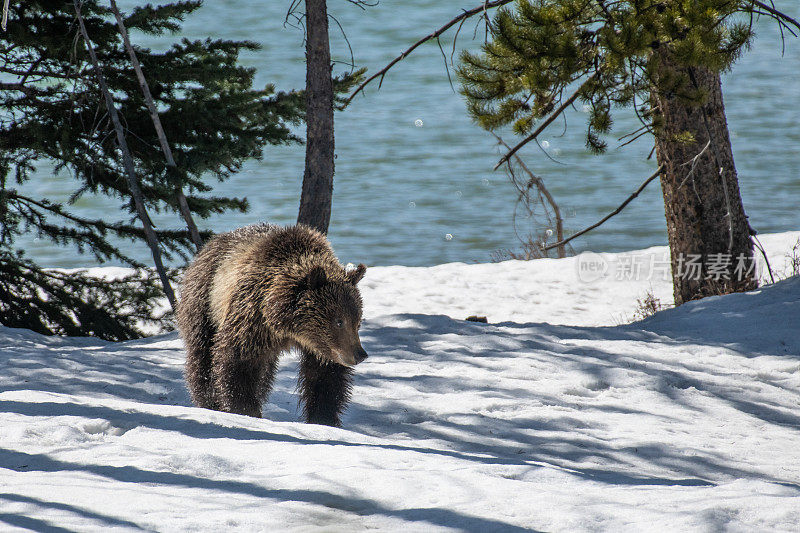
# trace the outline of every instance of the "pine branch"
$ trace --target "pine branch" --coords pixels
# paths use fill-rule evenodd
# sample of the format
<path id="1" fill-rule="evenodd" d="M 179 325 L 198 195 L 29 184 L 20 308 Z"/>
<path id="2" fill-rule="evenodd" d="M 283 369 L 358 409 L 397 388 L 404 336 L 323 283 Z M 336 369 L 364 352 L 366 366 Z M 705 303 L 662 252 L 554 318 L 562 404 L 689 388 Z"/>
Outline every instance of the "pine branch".
<path id="1" fill-rule="evenodd" d="M 164 291 L 155 268 L 147 269 L 142 261 L 127 256 L 132 251 L 131 241 L 147 241 L 122 157 L 116 129 L 99 88 L 98 74 L 82 41 L 74 2 L 15 2 L 8 33 L 0 32 L 0 105 L 7 120 L 0 121 L 3 157 L 0 158 L 0 322 L 60 335 L 96 335 L 115 340 L 143 334 L 121 330 L 145 322 L 164 306 Z M 244 161 L 262 155 L 262 147 L 300 141 L 289 126 L 302 123 L 303 92 L 274 92 L 272 87 L 253 89 L 254 70 L 238 64 L 238 55 L 255 44 L 230 40 L 181 40 L 160 52 L 134 46 L 179 171 L 173 173 L 159 147 L 143 94 L 133 77 L 134 71 L 108 2 L 79 1 L 84 28 L 90 37 L 108 91 L 111 93 L 137 173 L 145 217 L 157 239 L 164 266 L 169 260 L 187 260 L 196 246 L 185 226 L 175 229 L 158 229 L 147 220 L 147 213 L 180 211 L 172 178 L 178 179 L 193 218 L 233 210 L 245 210 L 248 202 L 234 198 L 201 195 L 212 191 L 214 178 L 225 179 L 240 169 Z M 74 246 L 100 263 L 109 261 L 139 267 L 142 277 L 112 289 L 112 281 L 87 276 L 77 278 L 43 270 L 13 251 L 15 238 L 27 232 L 60 246 Z M 69 167 L 73 186 L 71 201 L 86 193 L 121 200 L 122 205 L 105 214 L 100 221 L 65 203 L 50 202 L 43 195 L 20 195 L 5 186 L 37 179 L 38 162 L 52 161 L 55 174 Z M 200 0 L 172 0 L 167 5 L 131 7 L 130 13 L 121 12 L 126 31 L 153 34 L 179 31 L 183 18 L 200 7 Z M 341 95 L 350 92 L 360 80 L 355 76 L 340 78 Z"/>
<path id="2" fill-rule="evenodd" d="M 69 74 L 64 74 L 53 72 L 47 72 L 32 70 L 21 70 L 10 68 L 5 65 L 0 65 L 0 72 L 10 74 L 17 76 L 49 78 L 65 79 L 70 80 L 74 79 L 74 76 Z"/>
<path id="3" fill-rule="evenodd" d="M 102 231 L 109 230 L 113 231 L 118 234 L 124 234 L 130 236 L 139 236 L 131 230 L 134 229 L 123 226 L 109 224 L 101 220 L 93 220 L 81 218 L 64 211 L 58 204 L 52 204 L 48 202 L 40 201 L 18 194 L 15 190 L 6 190 L 5 193 L 8 198 L 18 200 L 28 204 L 31 204 L 65 218 L 82 226 L 91 226 Z"/>
<path id="4" fill-rule="evenodd" d="M 84 219 L 70 214 L 62 209 L 60 205 L 45 201 L 39 202 L 23 196 L 18 195 L 13 191 L 6 191 L 5 196 L 8 200 L 6 210 L 14 206 L 18 215 L 26 225 L 35 227 L 38 233 L 59 244 L 65 244 L 70 241 L 77 245 L 79 250 L 83 250 L 83 245 L 88 245 L 94 257 L 101 261 L 113 258 L 136 268 L 141 268 L 145 266 L 125 255 L 105 240 L 104 236 L 109 229 L 115 232 L 117 236 L 131 238 L 135 237 L 142 238 L 141 234 L 132 227 L 119 224 L 115 226 L 109 225 L 101 221 Z M 66 227 L 49 223 L 45 214 L 35 208 L 41 209 L 48 213 L 62 217 L 76 224 L 78 228 Z"/>
<path id="5" fill-rule="evenodd" d="M 107 279 L 92 276 L 83 271 L 69 272 L 42 269 L 21 255 L 14 255 L 0 248 L 0 323 L 12 327 L 21 327 L 49 335 L 92 335 L 111 341 L 119 341 L 142 337 L 145 333 L 139 328 L 143 324 L 148 324 L 165 326 L 169 315 L 155 316 L 160 308 L 158 281 L 152 273 L 146 269 L 132 272 L 120 278 Z"/>
<path id="6" fill-rule="evenodd" d="M 552 113 L 537 129 L 507 152 L 498 162 L 492 170 L 497 170 L 501 165 L 505 163 L 520 149 L 528 143 L 537 138 L 539 134 L 557 118 L 570 106 L 574 103 L 586 87 L 597 78 L 599 71 L 596 71 L 593 75 L 588 78 L 575 92 Z"/>

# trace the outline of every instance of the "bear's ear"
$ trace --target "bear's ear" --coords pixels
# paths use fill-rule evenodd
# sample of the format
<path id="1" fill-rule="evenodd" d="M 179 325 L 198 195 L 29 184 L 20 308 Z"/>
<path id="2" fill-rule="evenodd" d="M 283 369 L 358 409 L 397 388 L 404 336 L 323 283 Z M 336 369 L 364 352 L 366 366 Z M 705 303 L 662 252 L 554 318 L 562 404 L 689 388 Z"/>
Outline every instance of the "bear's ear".
<path id="1" fill-rule="evenodd" d="M 363 264 L 359 264 L 356 268 L 348 271 L 346 273 L 348 280 L 351 284 L 356 285 L 364 277 L 366 270 L 366 266 Z"/>
<path id="2" fill-rule="evenodd" d="M 310 270 L 304 279 L 303 287 L 304 289 L 313 290 L 319 289 L 327 283 L 327 276 L 324 268 L 320 266 L 316 266 Z"/>

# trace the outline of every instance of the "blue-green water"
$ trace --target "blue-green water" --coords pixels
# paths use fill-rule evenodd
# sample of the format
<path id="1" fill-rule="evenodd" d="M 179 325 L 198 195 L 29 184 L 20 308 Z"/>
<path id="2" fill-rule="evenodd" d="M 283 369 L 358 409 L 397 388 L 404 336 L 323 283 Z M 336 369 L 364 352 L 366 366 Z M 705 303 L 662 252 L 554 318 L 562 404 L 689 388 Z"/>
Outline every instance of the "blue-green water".
<path id="1" fill-rule="evenodd" d="M 488 261 L 493 250 L 520 247 L 511 221 L 516 195 L 503 171 L 491 172 L 499 153 L 493 138 L 470 122 L 460 96 L 452 91 L 438 45 L 429 42 L 391 70 L 379 91 L 374 84 L 336 119 L 336 173 L 330 238 L 341 259 L 376 265 L 428 265 L 454 261 Z M 745 207 L 753 226 L 762 233 L 800 229 L 800 179 L 800 44 L 789 37 L 782 58 L 779 32 L 772 21 L 758 22 L 758 37 L 753 47 L 724 79 L 726 106 Z M 521 151 L 528 165 L 544 179 L 565 214 L 568 234 L 596 221 L 622 202 L 656 167 L 646 159 L 653 142 L 647 137 L 618 151 L 613 141 L 607 156 L 592 156 L 584 149 L 584 117 L 578 110 L 569 117 L 567 128 L 556 122 L 539 138 L 549 144 L 548 153 L 562 163 L 553 162 L 534 145 Z M 263 50 L 244 56 L 244 63 L 258 68 L 257 84 L 275 83 L 279 89 L 303 88 L 305 72 L 301 30 L 282 25 L 289 1 L 211 0 L 185 23 L 183 36 L 246 39 L 263 43 Z M 476 2 L 441 2 L 430 0 L 381 0 L 380 5 L 362 10 L 343 0 L 329 0 L 330 8 L 347 33 L 357 64 L 375 72 L 408 46 Z M 250 198 L 251 212 L 216 216 L 201 223 L 217 232 L 263 220 L 287 225 L 296 219 L 303 169 L 304 147 L 268 147 L 262 161 L 249 162 L 241 173 L 217 187 L 216 193 Z M 667 243 L 660 189 L 656 182 L 617 217 L 574 243 L 576 250 L 617 251 Z M 44 265 L 70 267 L 91 264 L 91 258 L 74 250 L 31 238 L 17 243 Z M 29 187 L 45 192 L 52 200 L 65 201 L 74 186 L 68 175 L 52 177 L 43 171 Z M 87 218 L 120 211 L 105 199 L 83 197 L 74 208 Z M 614 132 L 619 136 L 639 126 L 634 118 L 620 111 Z M 332 23 L 334 56 L 341 61 L 350 60 L 346 45 Z M 466 23 L 457 47 L 477 48 L 482 34 L 472 41 L 474 23 Z M 154 39 L 134 34 L 135 43 L 159 48 L 177 37 Z M 800 18 L 800 5 L 784 0 L 775 3 L 791 15 Z M 178 217 L 154 217 L 160 227 L 179 227 Z M 142 243 L 134 254 L 147 262 L 150 253 Z M 449 57 L 453 36 L 452 31 L 441 42 Z M 537 229 L 529 223 L 517 221 L 521 234 Z"/>

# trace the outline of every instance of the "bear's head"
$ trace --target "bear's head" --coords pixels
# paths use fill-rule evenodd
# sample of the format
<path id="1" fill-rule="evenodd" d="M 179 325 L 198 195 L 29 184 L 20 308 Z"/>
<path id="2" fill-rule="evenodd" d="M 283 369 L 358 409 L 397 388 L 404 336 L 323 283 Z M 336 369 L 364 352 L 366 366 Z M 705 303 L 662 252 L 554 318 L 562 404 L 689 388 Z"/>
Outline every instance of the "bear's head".
<path id="1" fill-rule="evenodd" d="M 366 265 L 359 264 L 357 268 L 338 275 L 329 275 L 323 267 L 319 266 L 312 267 L 303 278 L 300 284 L 294 324 L 298 344 L 322 358 L 350 367 L 354 366 L 366 359 L 367 355 L 361 344 L 358 332 L 362 316 L 362 300 L 356 284 L 364 277 Z"/>

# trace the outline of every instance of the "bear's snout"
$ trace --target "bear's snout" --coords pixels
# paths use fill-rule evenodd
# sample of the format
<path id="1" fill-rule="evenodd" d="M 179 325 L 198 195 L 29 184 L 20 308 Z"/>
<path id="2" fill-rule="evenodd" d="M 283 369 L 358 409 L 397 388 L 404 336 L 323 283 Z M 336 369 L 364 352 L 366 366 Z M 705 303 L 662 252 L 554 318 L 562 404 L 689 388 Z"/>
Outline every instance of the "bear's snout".
<path id="1" fill-rule="evenodd" d="M 355 362 L 355 364 L 358 364 L 365 360 L 368 356 L 368 355 L 364 349 L 360 346 L 359 345 L 354 356 Z"/>

